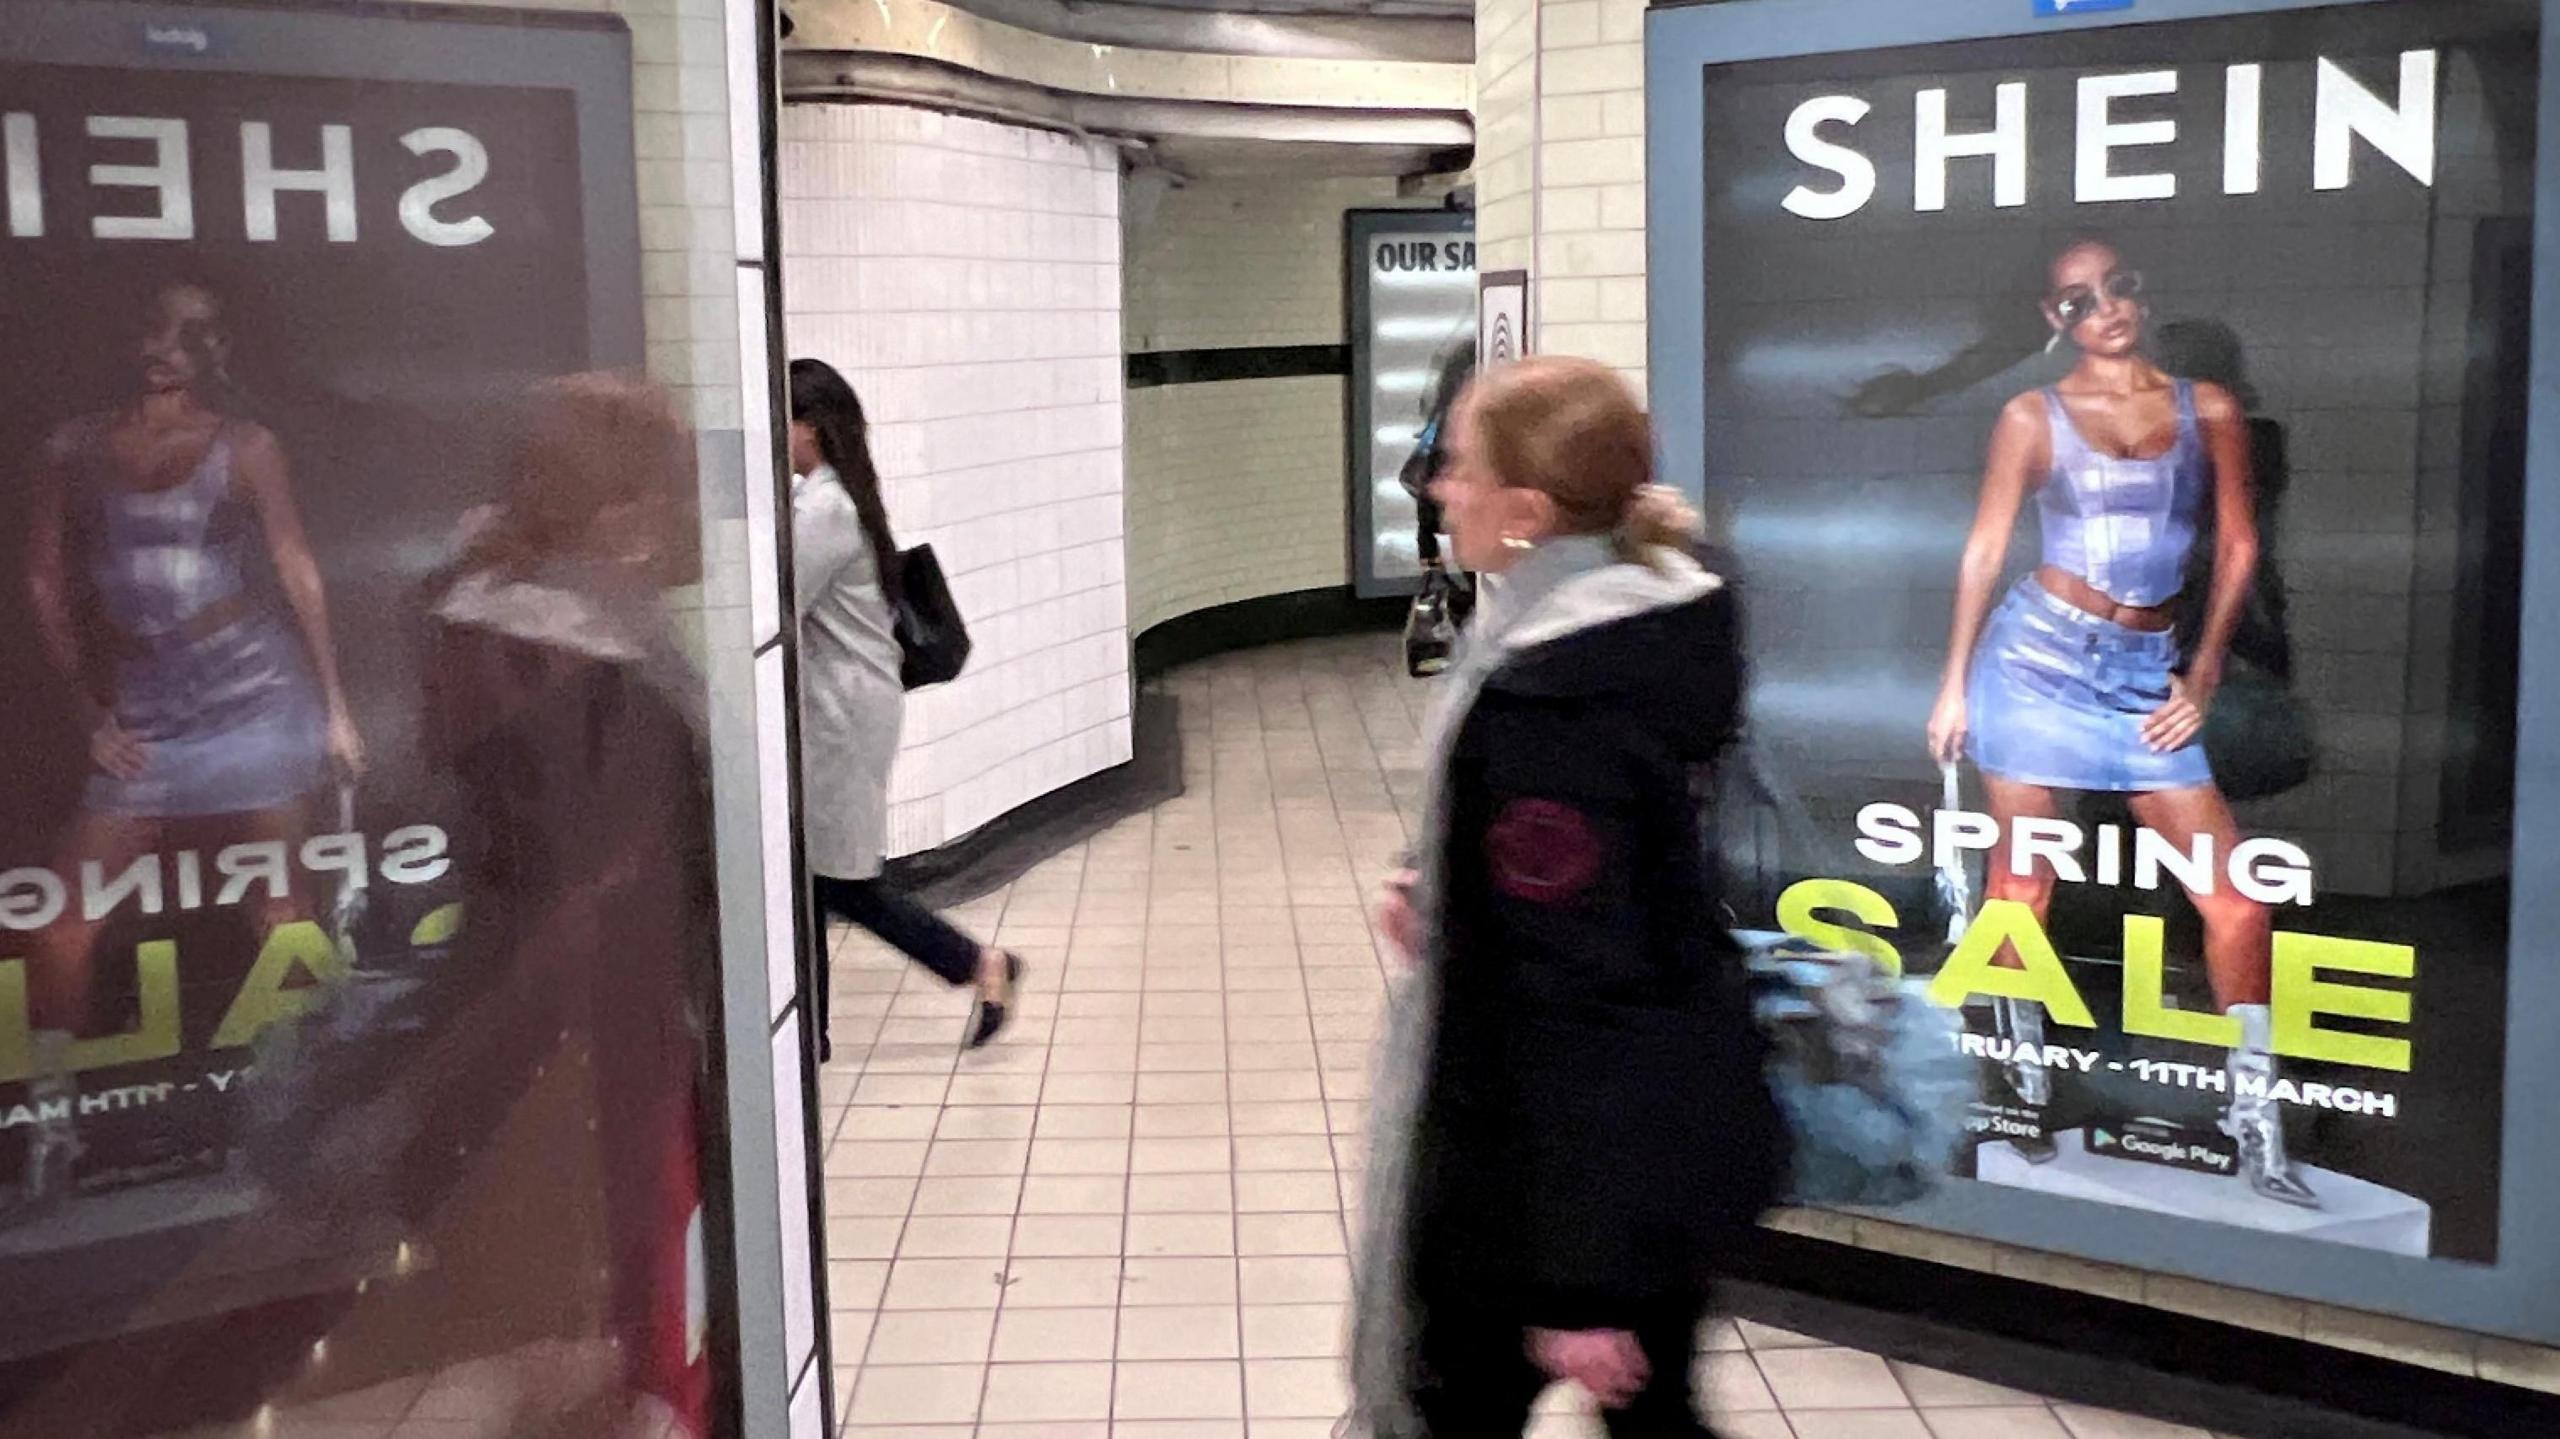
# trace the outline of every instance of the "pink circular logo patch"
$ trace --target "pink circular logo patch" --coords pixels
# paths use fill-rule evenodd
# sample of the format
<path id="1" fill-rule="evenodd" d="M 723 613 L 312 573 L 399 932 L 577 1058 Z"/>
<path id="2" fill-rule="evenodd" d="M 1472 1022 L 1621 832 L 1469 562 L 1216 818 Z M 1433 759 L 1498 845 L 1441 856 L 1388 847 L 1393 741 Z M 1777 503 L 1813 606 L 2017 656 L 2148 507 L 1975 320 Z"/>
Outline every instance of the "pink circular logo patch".
<path id="1" fill-rule="evenodd" d="M 1496 889 L 1512 898 L 1539 904 L 1564 904 L 1582 896 L 1598 878 L 1604 861 L 1604 846 L 1586 815 L 1568 804 L 1549 799 L 1518 799 L 1504 805 L 1488 831 L 1487 850 Z"/>

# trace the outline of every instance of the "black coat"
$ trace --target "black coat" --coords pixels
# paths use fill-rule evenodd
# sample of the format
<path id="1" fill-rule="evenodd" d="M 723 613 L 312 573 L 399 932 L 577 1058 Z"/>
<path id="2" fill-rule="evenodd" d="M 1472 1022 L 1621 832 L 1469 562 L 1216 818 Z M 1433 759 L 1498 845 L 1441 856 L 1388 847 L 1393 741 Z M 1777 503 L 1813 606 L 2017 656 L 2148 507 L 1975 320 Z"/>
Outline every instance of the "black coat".
<path id="1" fill-rule="evenodd" d="M 1733 730 L 1742 680 L 1732 593 L 1720 588 L 1687 603 L 1598 624 L 1520 651 L 1490 677 L 1457 734 L 1448 765 L 1441 911 L 1442 1005 L 1420 1123 L 1408 1242 L 1424 1306 L 1487 1306 L 1528 1326 L 1618 1327 L 1653 1304 L 1699 1296 L 1720 1259 L 1773 1200 L 1784 1144 L 1765 1078 L 1765 1045 L 1751 1018 L 1739 953 L 1725 929 L 1694 792 Z"/>

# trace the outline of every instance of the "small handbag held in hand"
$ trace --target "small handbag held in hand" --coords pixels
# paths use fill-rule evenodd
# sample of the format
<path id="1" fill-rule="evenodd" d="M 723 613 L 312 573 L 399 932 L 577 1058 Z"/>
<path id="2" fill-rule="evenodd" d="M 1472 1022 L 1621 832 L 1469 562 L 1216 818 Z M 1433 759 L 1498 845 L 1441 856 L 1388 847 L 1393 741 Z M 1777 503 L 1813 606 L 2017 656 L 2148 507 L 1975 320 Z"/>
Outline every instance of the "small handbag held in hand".
<path id="1" fill-rule="evenodd" d="M 904 688 L 912 690 L 953 680 L 963 671 L 973 644 L 931 545 L 927 543 L 901 552 L 893 631 L 902 653 L 901 678 Z"/>
<path id="2" fill-rule="evenodd" d="M 1437 561 L 1426 563 L 1422 584 L 1409 609 L 1403 639 L 1404 652 L 1409 675 L 1420 679 L 1444 672 L 1454 659 L 1460 616 L 1456 610 L 1456 585 Z"/>

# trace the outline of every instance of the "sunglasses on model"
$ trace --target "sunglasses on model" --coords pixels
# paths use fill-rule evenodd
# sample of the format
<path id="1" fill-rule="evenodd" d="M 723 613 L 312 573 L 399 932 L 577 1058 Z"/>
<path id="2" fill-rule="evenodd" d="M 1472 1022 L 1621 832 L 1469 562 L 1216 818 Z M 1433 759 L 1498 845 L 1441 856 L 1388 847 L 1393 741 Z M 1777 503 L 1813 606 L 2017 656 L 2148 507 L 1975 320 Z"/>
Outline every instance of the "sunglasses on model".
<path id="1" fill-rule="evenodd" d="M 2101 307 L 2100 291 L 2084 285 L 2074 285 L 2059 292 L 2050 302 L 2066 333 L 2095 315 Z M 2144 281 L 2139 271 L 2118 271 L 2108 276 L 2102 286 L 2104 297 L 2115 300 L 2131 300 L 2142 294 Z"/>

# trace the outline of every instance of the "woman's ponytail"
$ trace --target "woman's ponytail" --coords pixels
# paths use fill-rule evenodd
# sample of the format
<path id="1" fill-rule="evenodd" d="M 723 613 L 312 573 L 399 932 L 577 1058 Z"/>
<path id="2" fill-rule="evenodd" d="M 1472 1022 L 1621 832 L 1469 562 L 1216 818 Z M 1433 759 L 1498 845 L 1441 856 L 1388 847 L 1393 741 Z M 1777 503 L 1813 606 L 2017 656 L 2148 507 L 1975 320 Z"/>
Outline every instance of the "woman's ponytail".
<path id="1" fill-rule="evenodd" d="M 1659 484 L 1645 484 L 1632 490 L 1610 538 L 1621 559 L 1650 564 L 1659 550 L 1670 549 L 1686 551 L 1699 535 L 1699 516 L 1678 491 Z"/>

